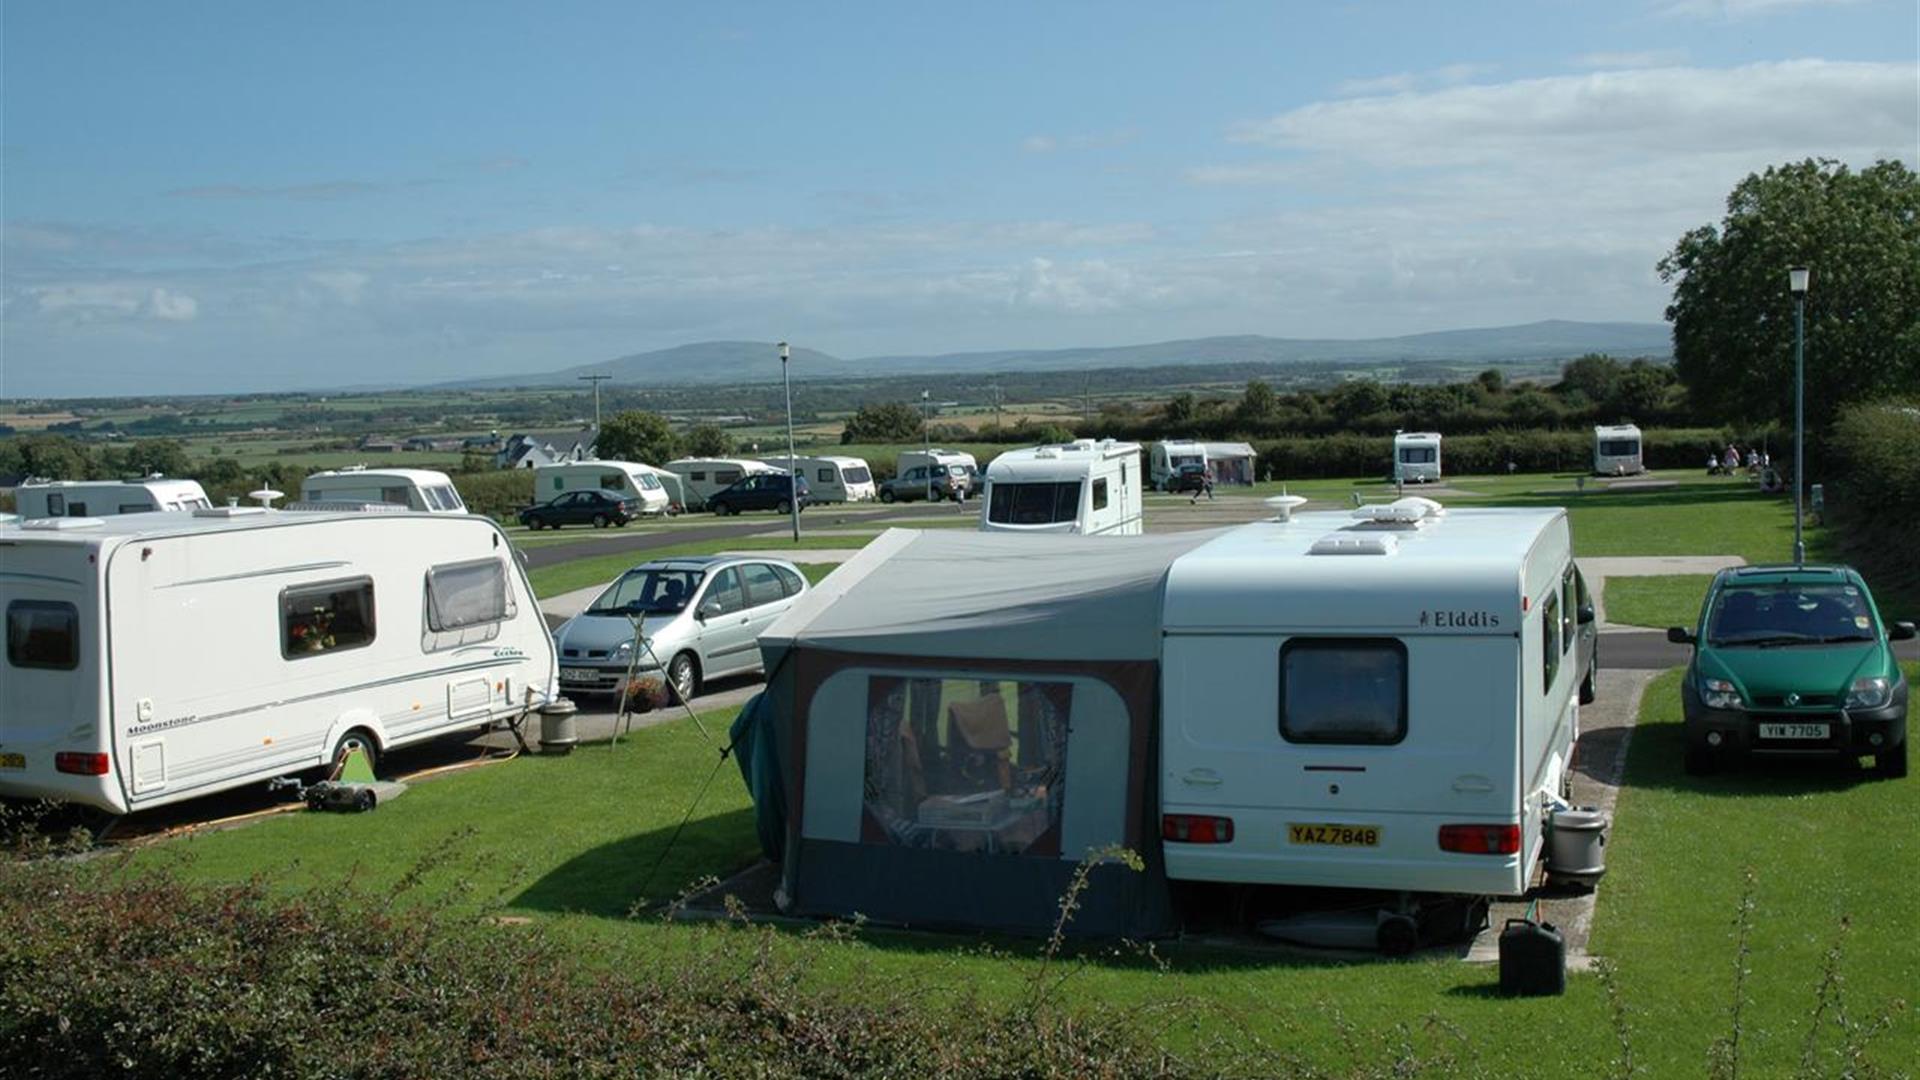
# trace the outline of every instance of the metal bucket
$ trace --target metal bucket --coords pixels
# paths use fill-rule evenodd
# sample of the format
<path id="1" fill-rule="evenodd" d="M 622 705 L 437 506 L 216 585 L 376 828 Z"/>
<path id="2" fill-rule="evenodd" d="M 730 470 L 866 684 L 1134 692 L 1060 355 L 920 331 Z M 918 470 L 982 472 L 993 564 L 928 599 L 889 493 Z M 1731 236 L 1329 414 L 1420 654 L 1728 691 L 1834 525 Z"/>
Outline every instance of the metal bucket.
<path id="1" fill-rule="evenodd" d="M 1591 887 L 1603 876 L 1606 870 L 1604 852 L 1609 821 L 1605 813 L 1593 807 L 1559 809 L 1549 819 L 1548 873 L 1556 879 L 1573 884 Z"/>
<path id="2" fill-rule="evenodd" d="M 570 699 L 560 698 L 539 707 L 540 733 L 539 743 L 542 754 L 568 754 L 578 742 L 575 725 L 576 706 Z"/>

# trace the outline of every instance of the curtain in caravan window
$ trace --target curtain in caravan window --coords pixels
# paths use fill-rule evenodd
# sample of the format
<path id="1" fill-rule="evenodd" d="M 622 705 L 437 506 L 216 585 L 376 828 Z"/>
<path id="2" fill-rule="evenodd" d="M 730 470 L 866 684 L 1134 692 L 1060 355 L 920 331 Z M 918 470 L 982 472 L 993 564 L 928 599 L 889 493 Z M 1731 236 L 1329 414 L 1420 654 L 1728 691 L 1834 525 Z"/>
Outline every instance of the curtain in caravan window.
<path id="1" fill-rule="evenodd" d="M 508 589 L 504 563 L 496 558 L 434 567 L 427 574 L 428 620 L 430 630 L 441 632 L 501 621 L 516 614 Z"/>

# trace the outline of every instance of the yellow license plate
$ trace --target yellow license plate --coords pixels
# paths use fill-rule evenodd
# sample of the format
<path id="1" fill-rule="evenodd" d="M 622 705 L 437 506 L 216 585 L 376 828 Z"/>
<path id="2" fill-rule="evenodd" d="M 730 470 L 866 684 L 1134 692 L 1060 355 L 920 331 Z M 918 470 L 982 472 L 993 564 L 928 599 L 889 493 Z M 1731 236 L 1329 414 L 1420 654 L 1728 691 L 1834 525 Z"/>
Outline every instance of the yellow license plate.
<path id="1" fill-rule="evenodd" d="M 1381 829 L 1376 825 L 1318 824 L 1288 823 L 1289 841 L 1293 844 L 1339 846 L 1362 846 L 1373 847 L 1379 845 Z"/>
<path id="2" fill-rule="evenodd" d="M 18 753 L 0 753 L 0 768 L 15 769 L 24 769 L 26 765 L 25 755 Z"/>

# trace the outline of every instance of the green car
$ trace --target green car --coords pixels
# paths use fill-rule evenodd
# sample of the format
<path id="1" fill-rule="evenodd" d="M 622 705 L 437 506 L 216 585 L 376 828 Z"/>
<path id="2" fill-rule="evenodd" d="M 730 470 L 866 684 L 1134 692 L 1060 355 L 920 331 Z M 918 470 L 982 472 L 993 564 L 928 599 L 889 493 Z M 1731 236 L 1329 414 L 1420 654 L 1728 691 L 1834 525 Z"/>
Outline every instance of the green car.
<path id="1" fill-rule="evenodd" d="M 1909 688 L 1889 643 L 1916 636 L 1912 622 L 1883 623 L 1861 576 L 1847 566 L 1774 566 L 1723 570 L 1712 579 L 1696 629 L 1669 628 L 1668 639 L 1696 647 L 1683 684 L 1687 773 L 1707 773 L 1736 754 L 1824 754 L 1854 758 L 1871 754 L 1877 775 L 1903 778 L 1907 772 L 1906 722 Z"/>

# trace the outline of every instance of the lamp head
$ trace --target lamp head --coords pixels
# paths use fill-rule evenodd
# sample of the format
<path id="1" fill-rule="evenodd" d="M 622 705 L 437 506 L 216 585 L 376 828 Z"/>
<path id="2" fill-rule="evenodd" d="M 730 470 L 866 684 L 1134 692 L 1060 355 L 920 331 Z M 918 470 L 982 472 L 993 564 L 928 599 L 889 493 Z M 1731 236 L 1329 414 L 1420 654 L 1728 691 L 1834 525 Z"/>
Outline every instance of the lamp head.
<path id="1" fill-rule="evenodd" d="M 777 344 L 779 358 L 784 364 L 790 359 L 790 350 L 787 342 L 782 341 Z"/>
<path id="2" fill-rule="evenodd" d="M 1791 293 L 1796 296 L 1804 296 L 1808 290 L 1810 279 L 1810 269 L 1801 265 L 1789 269 L 1789 281 Z"/>

